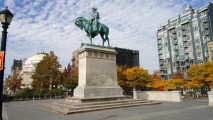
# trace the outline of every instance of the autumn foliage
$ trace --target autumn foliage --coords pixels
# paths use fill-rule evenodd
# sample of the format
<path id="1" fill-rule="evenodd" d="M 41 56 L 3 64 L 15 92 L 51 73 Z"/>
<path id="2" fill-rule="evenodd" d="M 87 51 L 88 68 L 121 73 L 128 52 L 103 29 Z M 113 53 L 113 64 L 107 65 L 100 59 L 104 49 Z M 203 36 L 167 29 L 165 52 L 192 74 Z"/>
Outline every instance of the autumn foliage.
<path id="1" fill-rule="evenodd" d="M 197 89 L 205 86 L 211 88 L 213 88 L 213 62 L 207 62 L 199 66 L 198 65 L 194 65 L 190 66 L 190 68 L 186 73 L 189 81 L 186 85 L 187 88 L 192 88 Z"/>
<path id="2" fill-rule="evenodd" d="M 57 86 L 62 84 L 62 74 L 60 70 L 59 69 L 61 68 L 61 64 L 59 63 L 58 58 L 54 53 L 52 50 L 48 55 L 44 56 L 42 60 L 38 63 L 37 63 L 35 67 L 35 71 L 31 76 L 33 80 L 32 85 L 33 88 L 37 90 L 42 89 L 49 89 L 51 86 L 52 90 L 53 88 L 57 88 Z"/>
<path id="3" fill-rule="evenodd" d="M 15 92 L 20 89 L 21 86 L 23 86 L 22 83 L 22 79 L 23 81 L 22 75 L 20 70 L 14 70 L 12 74 L 8 76 L 9 77 L 5 79 L 5 88 L 8 89 L 13 90 L 11 91 Z"/>
<path id="4" fill-rule="evenodd" d="M 71 95 L 76 87 L 77 87 L 78 83 L 78 68 L 74 67 L 73 68 L 70 64 L 70 62 L 66 68 L 65 66 L 65 69 L 63 73 L 64 77 L 63 80 L 63 84 L 62 82 L 63 86 L 68 90 L 66 91 L 71 90 Z"/>
<path id="5" fill-rule="evenodd" d="M 148 71 L 143 69 L 144 68 L 140 68 L 137 66 L 132 68 L 128 68 L 125 66 L 117 66 L 118 83 L 124 90 L 126 94 L 131 94 L 131 92 L 133 88 L 143 90 L 147 89 L 147 85 L 146 85 L 148 82 L 151 76 L 148 73 Z"/>

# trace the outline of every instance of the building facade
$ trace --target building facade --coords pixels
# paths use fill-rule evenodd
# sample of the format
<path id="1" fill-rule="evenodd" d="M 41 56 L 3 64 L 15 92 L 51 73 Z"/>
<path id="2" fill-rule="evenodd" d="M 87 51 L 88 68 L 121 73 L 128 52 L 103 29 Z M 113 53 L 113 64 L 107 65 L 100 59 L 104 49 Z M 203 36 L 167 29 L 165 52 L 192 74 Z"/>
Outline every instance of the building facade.
<path id="1" fill-rule="evenodd" d="M 209 55 L 209 59 L 212 63 L 213 61 L 213 41 L 210 41 L 207 43 Z"/>
<path id="2" fill-rule="evenodd" d="M 31 57 L 26 60 L 24 60 L 22 67 L 23 80 L 22 83 L 23 84 L 25 85 L 20 88 L 30 88 L 30 89 L 32 88 L 31 84 L 33 80 L 31 77 L 31 76 L 35 71 L 35 65 L 43 59 L 43 57 L 47 55 L 46 53 L 38 53 L 38 54 Z"/>
<path id="3" fill-rule="evenodd" d="M 160 72 L 160 70 L 154 70 L 153 75 L 157 75 L 159 78 L 161 77 Z"/>
<path id="4" fill-rule="evenodd" d="M 15 58 L 11 67 L 11 73 L 13 73 L 13 71 L 18 70 L 22 70 L 22 60 L 17 60 Z"/>
<path id="5" fill-rule="evenodd" d="M 72 63 L 72 67 L 78 68 L 78 61 L 79 57 L 77 52 L 78 52 L 79 49 L 75 50 L 72 54 L 72 60 L 71 58 Z"/>
<path id="6" fill-rule="evenodd" d="M 139 61 L 139 51 L 137 50 L 133 50 L 121 48 L 116 47 L 114 48 L 117 53 L 118 51 L 118 54 L 116 56 L 116 64 L 122 66 L 128 66 L 126 67 L 130 68 L 137 66 L 140 66 Z"/>
<path id="7" fill-rule="evenodd" d="M 211 3 L 210 3 L 206 5 L 196 10 L 195 10 L 190 6 L 189 5 L 185 8 L 184 12 L 179 15 L 175 18 L 169 19 L 167 23 L 162 25 L 158 28 L 157 35 L 158 50 L 159 58 L 160 69 L 161 79 L 167 80 L 173 76 L 171 75 L 178 71 L 176 70 L 178 69 L 183 73 L 185 74 L 185 71 L 189 69 L 190 65 L 199 65 L 205 62 L 210 60 L 207 44 L 209 41 L 213 41 L 212 35 L 213 27 L 213 4 Z"/>
<path id="8" fill-rule="evenodd" d="M 128 66 L 126 67 L 130 68 L 141 65 L 139 63 L 139 51 L 137 50 L 133 50 L 121 48 L 116 47 L 114 48 L 116 52 L 118 52 L 116 56 L 116 64 L 119 65 Z M 78 49 L 72 53 L 72 60 L 71 58 L 72 63 L 72 67 L 78 67 L 78 50 L 80 49 Z"/>

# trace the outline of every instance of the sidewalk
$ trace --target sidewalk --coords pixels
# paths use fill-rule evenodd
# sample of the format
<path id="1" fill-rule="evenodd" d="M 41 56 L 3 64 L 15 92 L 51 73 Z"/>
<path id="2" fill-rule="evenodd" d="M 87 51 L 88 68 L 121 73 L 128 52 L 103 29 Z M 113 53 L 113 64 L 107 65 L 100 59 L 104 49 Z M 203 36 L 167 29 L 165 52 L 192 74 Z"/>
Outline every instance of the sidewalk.
<path id="1" fill-rule="evenodd" d="M 5 107 L 7 111 L 9 120 L 181 120 L 212 120 L 213 116 L 213 107 L 209 107 L 208 104 L 208 100 L 206 99 L 184 99 L 183 102 L 178 103 L 172 102 L 162 102 L 162 104 L 156 105 L 143 106 L 133 107 L 114 109 L 98 111 L 93 112 L 83 113 L 68 115 L 63 116 L 48 110 L 41 107 L 40 106 L 41 104 L 54 101 L 61 101 L 58 99 L 56 100 L 43 100 L 27 101 L 11 102 L 5 103 Z"/>
<path id="2" fill-rule="evenodd" d="M 2 114 L 3 120 L 8 120 L 7 112 L 6 111 L 5 104 L 3 102 L 3 104 L 2 108 L 3 106 L 2 110 Z"/>

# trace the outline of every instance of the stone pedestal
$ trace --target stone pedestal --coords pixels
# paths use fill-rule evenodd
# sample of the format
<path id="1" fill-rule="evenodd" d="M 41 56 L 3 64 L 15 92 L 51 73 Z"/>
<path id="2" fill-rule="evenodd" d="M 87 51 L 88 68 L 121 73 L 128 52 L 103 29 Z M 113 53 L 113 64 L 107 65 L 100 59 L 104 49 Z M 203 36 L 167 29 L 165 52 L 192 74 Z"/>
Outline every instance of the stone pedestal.
<path id="1" fill-rule="evenodd" d="M 74 95 L 71 99 L 82 99 L 90 99 L 99 98 L 124 97 L 122 88 L 118 85 L 117 77 L 116 60 L 116 52 L 114 49 L 101 47 L 91 46 L 85 46 L 78 51 L 79 57 L 79 79 L 77 88 L 74 91 Z"/>

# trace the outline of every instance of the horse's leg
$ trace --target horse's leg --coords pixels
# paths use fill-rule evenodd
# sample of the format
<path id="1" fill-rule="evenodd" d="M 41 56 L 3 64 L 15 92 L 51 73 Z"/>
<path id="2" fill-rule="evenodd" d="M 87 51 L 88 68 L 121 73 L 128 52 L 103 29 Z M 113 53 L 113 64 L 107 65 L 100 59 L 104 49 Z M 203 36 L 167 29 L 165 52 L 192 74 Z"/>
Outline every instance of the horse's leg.
<path id="1" fill-rule="evenodd" d="M 110 45 L 108 36 L 107 34 L 106 39 L 108 42 L 108 48 Z"/>
<path id="2" fill-rule="evenodd" d="M 92 46 L 92 36 L 93 35 L 89 34 L 90 43 Z"/>
<path id="3" fill-rule="evenodd" d="M 103 43 L 102 42 L 102 46 L 104 46 L 105 39 L 104 38 L 104 34 L 102 33 L 100 33 L 100 35 L 102 39 Z"/>
<path id="4" fill-rule="evenodd" d="M 109 29 L 105 29 L 105 42 L 107 39 L 108 43 L 108 48 L 110 45 L 108 36 L 109 32 Z"/>

